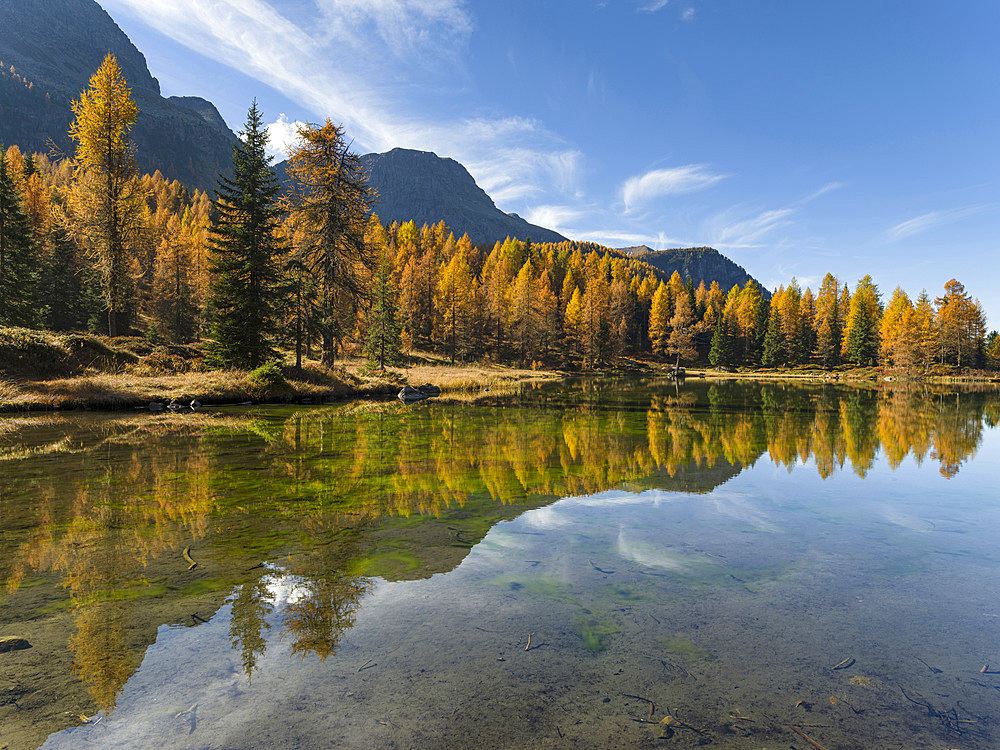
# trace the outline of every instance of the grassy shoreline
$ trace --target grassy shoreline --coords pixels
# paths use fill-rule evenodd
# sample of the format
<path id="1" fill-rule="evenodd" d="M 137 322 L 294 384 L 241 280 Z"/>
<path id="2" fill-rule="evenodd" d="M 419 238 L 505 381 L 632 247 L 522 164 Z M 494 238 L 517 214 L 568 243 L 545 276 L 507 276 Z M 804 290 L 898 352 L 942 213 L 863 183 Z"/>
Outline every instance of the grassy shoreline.
<path id="1" fill-rule="evenodd" d="M 387 398 L 395 396 L 405 385 L 433 384 L 441 389 L 441 398 L 455 400 L 511 392 L 523 383 L 555 379 L 562 376 L 554 371 L 536 371 L 474 365 L 419 365 L 371 372 L 348 364 L 327 371 L 314 365 L 300 372 L 291 367 L 282 368 L 284 376 L 281 382 L 260 383 L 249 371 L 234 370 L 152 375 L 93 373 L 54 379 L 0 379 L 0 412 L 50 411 L 79 409 L 118 410 L 147 407 L 152 403 L 165 405 L 173 401 L 186 405 L 194 399 L 204 405 L 227 405 L 248 403 L 320 403 L 358 398 Z"/>
<path id="2" fill-rule="evenodd" d="M 794 381 L 816 383 L 847 382 L 881 382 L 899 384 L 948 384 L 993 385 L 1000 384 L 1000 373 L 983 371 L 956 373 L 933 372 L 929 373 L 916 373 L 890 368 L 871 367 L 867 368 L 835 369 L 827 370 L 815 368 L 801 369 L 745 369 L 729 371 L 710 369 L 687 369 L 687 376 L 718 380 L 728 380 L 732 379 Z"/>
<path id="3" fill-rule="evenodd" d="M 82 334 L 60 334 L 22 329 L 0 328 L 0 413 L 81 409 L 122 410 L 176 402 L 186 404 L 196 400 L 206 405 L 254 403 L 318 403 L 358 398 L 390 398 L 406 385 L 432 384 L 440 388 L 443 400 L 466 400 L 513 393 L 525 383 L 549 381 L 573 375 L 612 376 L 631 373 L 670 374 L 672 367 L 663 363 L 621 357 L 608 369 L 566 372 L 561 369 L 518 368 L 484 363 L 450 363 L 440 355 L 412 352 L 406 366 L 375 370 L 361 358 L 342 358 L 333 369 L 309 361 L 300 369 L 288 365 L 252 370 L 209 370 L 204 363 L 204 352 L 197 346 L 157 345 L 140 338 L 111 338 Z M 839 367 L 830 371 L 806 366 L 794 368 L 719 370 L 696 365 L 687 369 L 687 377 L 715 380 L 740 379 L 813 383 L 963 384 L 992 387 L 1000 383 L 1000 373 L 982 371 L 959 373 L 940 368 L 919 375 L 893 369 Z"/>

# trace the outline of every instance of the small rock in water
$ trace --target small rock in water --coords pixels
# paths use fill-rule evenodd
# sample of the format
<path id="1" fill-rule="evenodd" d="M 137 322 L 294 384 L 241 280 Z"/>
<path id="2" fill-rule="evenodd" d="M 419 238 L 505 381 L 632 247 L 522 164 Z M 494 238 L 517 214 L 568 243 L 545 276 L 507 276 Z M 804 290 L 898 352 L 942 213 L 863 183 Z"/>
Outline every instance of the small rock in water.
<path id="1" fill-rule="evenodd" d="M 202 404 L 198 401 L 196 399 L 192 399 L 189 405 L 190 409 L 195 410 L 196 410 L 201 407 Z"/>
<path id="2" fill-rule="evenodd" d="M 157 412 L 163 410 L 164 406 L 161 402 L 150 402 L 148 405 L 149 410 L 153 412 Z"/>
<path id="3" fill-rule="evenodd" d="M 419 390 L 407 384 L 397 395 L 397 398 L 405 402 L 420 400 L 428 397 L 427 394 L 423 393 Z"/>
<path id="4" fill-rule="evenodd" d="M 170 402 L 167 407 L 170 410 L 175 412 L 180 410 L 185 407 L 175 399 Z"/>
<path id="5" fill-rule="evenodd" d="M 0 638 L 0 653 L 3 653 L 31 648 L 31 644 L 25 639 L 12 636 Z"/>

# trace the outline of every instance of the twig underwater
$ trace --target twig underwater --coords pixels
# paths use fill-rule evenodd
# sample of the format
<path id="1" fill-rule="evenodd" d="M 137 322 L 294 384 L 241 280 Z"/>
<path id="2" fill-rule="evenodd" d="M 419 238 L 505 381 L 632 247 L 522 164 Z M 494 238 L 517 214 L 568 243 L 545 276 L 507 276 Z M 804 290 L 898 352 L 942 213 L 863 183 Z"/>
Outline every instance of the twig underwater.
<path id="1" fill-rule="evenodd" d="M 789 724 L 788 727 L 793 731 L 800 736 L 813 747 L 817 750 L 826 750 L 826 748 L 811 738 L 805 733 L 800 729 L 793 725 Z"/>

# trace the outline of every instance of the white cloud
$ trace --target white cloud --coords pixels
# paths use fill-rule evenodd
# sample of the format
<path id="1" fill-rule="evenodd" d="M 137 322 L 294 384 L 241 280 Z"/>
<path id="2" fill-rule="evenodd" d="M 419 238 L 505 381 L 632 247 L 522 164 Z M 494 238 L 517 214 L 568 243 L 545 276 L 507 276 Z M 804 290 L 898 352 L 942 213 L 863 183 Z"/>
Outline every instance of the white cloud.
<path id="1" fill-rule="evenodd" d="M 648 0 L 640 4 L 639 10 L 643 12 L 656 12 L 667 6 L 670 0 Z"/>
<path id="2" fill-rule="evenodd" d="M 621 193 L 626 213 L 630 212 L 656 198 L 673 194 L 691 193 L 708 187 L 725 178 L 725 175 L 709 173 L 704 165 L 687 165 L 673 168 L 653 170 L 641 175 L 628 178 L 622 186 Z"/>
<path id="3" fill-rule="evenodd" d="M 718 248 L 742 248 L 755 247 L 760 239 L 773 230 L 789 224 L 788 217 L 795 213 L 795 209 L 784 208 L 782 209 L 769 210 L 744 218 L 736 218 L 735 211 L 729 210 L 716 215 L 707 222 L 707 235 L 709 245 Z"/>
<path id="4" fill-rule="evenodd" d="M 847 183 L 834 181 L 826 184 L 814 192 L 798 202 L 799 205 L 810 202 L 818 198 L 827 193 L 846 187 Z"/>
<path id="5" fill-rule="evenodd" d="M 279 159 L 287 158 L 290 148 L 297 139 L 297 132 L 299 127 L 303 127 L 305 123 L 298 121 L 289 121 L 285 114 L 281 113 L 278 119 L 267 126 L 268 140 L 267 153 Z"/>
<path id="6" fill-rule="evenodd" d="M 778 229 L 792 224 L 791 217 L 807 204 L 828 193 L 846 186 L 844 182 L 829 182 L 806 196 L 792 202 L 787 207 L 765 210 L 749 215 L 745 207 L 735 207 L 716 214 L 704 223 L 704 235 L 710 245 L 719 249 L 734 249 L 758 247 L 765 236 Z M 779 242 L 770 244 L 781 246 L 785 241 Z"/>
<path id="7" fill-rule="evenodd" d="M 524 218 L 531 223 L 562 233 L 570 222 L 576 221 L 586 215 L 584 211 L 576 207 L 563 205 L 538 205 L 526 211 Z"/>
<path id="8" fill-rule="evenodd" d="M 480 117 L 465 120 L 443 117 L 437 110 L 427 114 L 425 92 L 448 89 L 466 75 L 462 61 L 474 24 L 462 0 L 314 0 L 312 18 L 296 21 L 276 11 L 277 3 L 255 0 L 104 0 L 104 6 L 125 8 L 152 27 L 185 46 L 271 86 L 316 115 L 318 122 L 328 117 L 344 125 L 357 150 L 383 151 L 396 147 L 426 150 L 461 161 L 498 204 L 551 190 L 574 192 L 581 155 L 536 121 L 516 116 Z M 279 119 L 275 129 L 276 143 L 284 132 Z"/>
<path id="9" fill-rule="evenodd" d="M 975 214 L 984 210 L 985 206 L 978 205 L 926 213 L 907 220 L 893 226 L 886 231 L 886 237 L 891 243 L 928 230 Z"/>
<path id="10" fill-rule="evenodd" d="M 492 197 L 499 206 L 512 201 L 526 198 L 542 191 L 541 185 L 552 185 L 563 193 L 574 191 L 582 156 L 580 152 L 572 150 L 554 150 L 549 152 L 517 146 L 503 146 L 507 142 L 516 140 L 518 136 L 535 131 L 534 123 L 529 130 L 527 126 L 519 133 L 511 132 L 493 140 L 494 148 L 481 150 L 467 149 L 473 156 L 463 163 L 477 179 L 477 184 Z M 494 123 L 479 121 L 471 125 L 469 134 L 456 133 L 454 137 L 460 142 L 466 141 L 483 143 L 483 133 L 495 131 Z"/>

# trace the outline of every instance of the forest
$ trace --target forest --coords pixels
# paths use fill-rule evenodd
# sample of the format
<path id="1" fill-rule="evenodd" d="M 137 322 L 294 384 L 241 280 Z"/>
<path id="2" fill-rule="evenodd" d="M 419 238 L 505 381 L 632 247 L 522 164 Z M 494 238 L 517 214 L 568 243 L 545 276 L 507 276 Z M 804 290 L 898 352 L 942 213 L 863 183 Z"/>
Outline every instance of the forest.
<path id="1" fill-rule="evenodd" d="M 76 153 L 25 154 L 15 145 L 0 150 L 0 327 L 143 336 L 154 344 L 201 343 L 208 367 L 254 368 L 271 361 L 319 359 L 330 367 L 342 356 L 363 353 L 377 367 L 400 363 L 411 350 L 437 352 L 457 362 L 483 361 L 578 368 L 610 368 L 629 358 L 682 364 L 701 361 L 716 367 L 881 366 L 915 371 L 1000 368 L 1000 335 L 987 329 L 983 308 L 956 278 L 947 280 L 937 297 L 923 291 L 913 300 L 899 287 L 886 296 L 868 275 L 851 285 L 829 272 L 816 292 L 793 279 L 772 293 L 752 281 L 726 289 L 674 273 L 669 279 L 649 265 L 606 247 L 584 242 L 540 243 L 511 238 L 491 246 L 477 245 L 443 225 L 381 224 L 376 201 L 341 126 L 330 123 L 303 126 L 289 160 L 289 185 L 281 185 L 266 153 L 267 133 L 255 102 L 234 148 L 232 177 L 221 176 L 214 197 L 154 174 L 138 175 L 129 131 L 138 112 L 116 61 L 109 55 L 73 106 L 76 117 L 68 133 Z"/>

